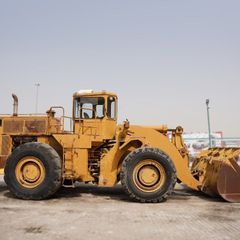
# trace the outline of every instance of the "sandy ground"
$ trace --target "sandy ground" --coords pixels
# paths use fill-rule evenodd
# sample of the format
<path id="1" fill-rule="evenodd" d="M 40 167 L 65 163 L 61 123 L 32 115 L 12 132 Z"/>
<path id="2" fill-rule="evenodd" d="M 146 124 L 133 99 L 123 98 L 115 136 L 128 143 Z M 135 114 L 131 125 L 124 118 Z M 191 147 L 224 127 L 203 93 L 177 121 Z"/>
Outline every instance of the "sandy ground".
<path id="1" fill-rule="evenodd" d="M 173 195 L 165 203 L 151 204 L 142 204 L 129 201 L 128 197 L 124 193 L 120 185 L 114 188 L 101 188 L 91 185 L 80 185 L 73 189 L 61 189 L 52 199 L 43 201 L 27 201 L 16 199 L 8 190 L 1 175 L 0 180 L 0 240 L 21 239 L 27 240 L 30 239 L 62 239 L 66 240 L 83 239 L 124 239 L 128 240 L 137 239 L 166 239 L 170 240 L 207 239 L 230 239 L 228 240 L 240 239 L 240 204 L 227 203 L 219 199 L 213 199 L 178 185 L 177 186 Z"/>

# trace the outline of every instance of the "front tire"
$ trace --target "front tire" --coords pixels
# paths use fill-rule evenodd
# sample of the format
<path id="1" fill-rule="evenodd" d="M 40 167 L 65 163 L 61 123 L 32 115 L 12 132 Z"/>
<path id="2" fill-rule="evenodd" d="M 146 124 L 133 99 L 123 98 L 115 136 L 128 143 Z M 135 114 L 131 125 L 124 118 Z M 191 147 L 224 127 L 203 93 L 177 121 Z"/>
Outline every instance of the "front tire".
<path id="1" fill-rule="evenodd" d="M 122 164 L 122 168 L 120 176 L 122 185 L 125 191 L 133 200 L 141 202 L 155 203 L 164 201 L 172 192 L 174 188 L 176 181 L 176 171 L 173 163 L 171 159 L 163 152 L 156 148 L 152 148 L 146 147 L 144 148 L 140 148 L 134 151 L 127 156 L 124 160 Z"/>
<path id="2" fill-rule="evenodd" d="M 17 197 L 23 199 L 39 200 L 48 198 L 51 196 L 60 188 L 62 179 L 62 163 L 60 158 L 56 151 L 50 146 L 46 144 L 36 142 L 32 142 L 21 145 L 14 150 L 6 162 L 6 165 L 4 170 L 5 174 L 4 179 L 10 191 Z"/>

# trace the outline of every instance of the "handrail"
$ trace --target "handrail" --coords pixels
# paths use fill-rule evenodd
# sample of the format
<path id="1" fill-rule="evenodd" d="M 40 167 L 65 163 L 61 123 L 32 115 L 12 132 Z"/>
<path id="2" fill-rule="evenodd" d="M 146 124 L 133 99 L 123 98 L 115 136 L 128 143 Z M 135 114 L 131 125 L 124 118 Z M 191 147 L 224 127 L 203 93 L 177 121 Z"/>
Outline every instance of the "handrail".
<path id="1" fill-rule="evenodd" d="M 63 116 L 65 116 L 65 112 L 64 107 L 60 106 L 52 106 L 48 111 L 49 113 L 54 112 L 53 109 L 61 109 L 62 111 L 62 116 L 60 118 L 60 125 L 62 129 L 60 130 L 64 131 L 64 120 Z"/>
<path id="2" fill-rule="evenodd" d="M 63 130 L 64 132 L 68 132 L 73 133 L 73 118 L 68 116 L 63 116 L 60 118 L 63 118 L 63 123 L 64 121 L 64 119 L 70 119 L 70 131 L 66 131 L 64 128 L 66 126 L 63 125 Z"/>

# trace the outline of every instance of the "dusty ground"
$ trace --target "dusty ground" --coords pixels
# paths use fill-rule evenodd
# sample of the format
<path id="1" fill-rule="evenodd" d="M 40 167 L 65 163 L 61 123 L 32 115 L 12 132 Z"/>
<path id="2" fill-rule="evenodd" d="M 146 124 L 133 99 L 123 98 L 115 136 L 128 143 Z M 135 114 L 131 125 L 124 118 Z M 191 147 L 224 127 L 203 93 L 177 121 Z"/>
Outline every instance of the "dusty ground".
<path id="1" fill-rule="evenodd" d="M 182 187 L 178 185 L 172 197 L 166 202 L 158 204 L 143 204 L 130 202 L 123 192 L 120 185 L 114 188 L 100 188 L 90 185 L 82 185 L 74 189 L 61 189 L 55 197 L 46 201 L 27 201 L 15 199 L 8 190 L 4 182 L 0 176 L 0 240 L 17 239 L 22 239 L 26 240 L 31 239 L 62 239 L 66 240 L 83 239 L 124 239 L 128 240 L 137 239 L 166 239 L 170 240 L 207 239 L 240 239 L 240 204 L 233 204 L 224 202 L 220 199 L 212 199 L 205 196 Z"/>

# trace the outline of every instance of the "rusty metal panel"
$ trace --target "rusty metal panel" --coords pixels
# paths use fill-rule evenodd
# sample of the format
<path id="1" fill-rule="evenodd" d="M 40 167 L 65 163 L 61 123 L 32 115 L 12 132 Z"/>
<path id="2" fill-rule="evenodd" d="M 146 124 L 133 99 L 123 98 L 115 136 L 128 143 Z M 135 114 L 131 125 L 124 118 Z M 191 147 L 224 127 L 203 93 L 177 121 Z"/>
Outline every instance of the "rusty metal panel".
<path id="1" fill-rule="evenodd" d="M 4 119 L 3 124 L 3 133 L 6 134 L 39 134 L 46 133 L 47 125 L 47 119 L 38 119 L 34 118 L 26 119 L 28 118 L 16 119 L 11 118 L 9 119 Z"/>
<path id="2" fill-rule="evenodd" d="M 4 168 L 6 161 L 8 157 L 11 152 L 11 138 L 7 135 L 2 135 L 0 141 L 0 168 Z"/>
<path id="3" fill-rule="evenodd" d="M 4 156 L 0 155 L 0 169 L 5 167 L 5 165 L 7 160 L 7 156 Z"/>
<path id="4" fill-rule="evenodd" d="M 19 133 L 23 132 L 24 120 L 19 119 L 15 120 L 17 119 L 4 119 L 3 124 L 3 133 Z"/>
<path id="5" fill-rule="evenodd" d="M 41 120 L 25 120 L 25 124 L 24 133 L 35 133 L 39 134 L 40 133 L 44 133 L 46 132 L 47 124 L 45 119 Z"/>
<path id="6" fill-rule="evenodd" d="M 11 151 L 10 146 L 11 148 L 11 138 L 8 136 L 3 135 L 2 138 L 1 154 L 2 155 L 8 155 Z"/>

